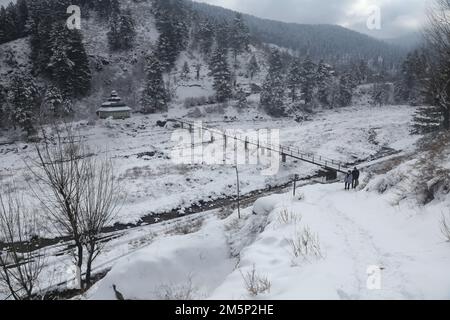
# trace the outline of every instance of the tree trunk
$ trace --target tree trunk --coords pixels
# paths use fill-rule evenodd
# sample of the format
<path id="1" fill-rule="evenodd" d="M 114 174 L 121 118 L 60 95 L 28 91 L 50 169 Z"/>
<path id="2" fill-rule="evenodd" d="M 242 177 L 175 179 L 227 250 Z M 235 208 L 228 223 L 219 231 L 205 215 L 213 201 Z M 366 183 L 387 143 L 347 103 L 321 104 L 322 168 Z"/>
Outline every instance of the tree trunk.
<path id="1" fill-rule="evenodd" d="M 447 108 L 443 108 L 443 113 L 444 117 L 443 124 L 445 130 L 450 130 L 450 107 L 445 107 Z"/>
<path id="2" fill-rule="evenodd" d="M 83 288 L 82 278 L 81 273 L 83 262 L 83 247 L 81 243 L 77 242 L 76 246 L 77 248 L 77 263 L 76 278 L 78 285 L 78 289 L 82 290 Z"/>
<path id="3" fill-rule="evenodd" d="M 86 275 L 86 288 L 90 288 L 91 284 L 91 279 L 92 261 L 92 254 L 89 254 L 89 257 L 87 262 Z"/>

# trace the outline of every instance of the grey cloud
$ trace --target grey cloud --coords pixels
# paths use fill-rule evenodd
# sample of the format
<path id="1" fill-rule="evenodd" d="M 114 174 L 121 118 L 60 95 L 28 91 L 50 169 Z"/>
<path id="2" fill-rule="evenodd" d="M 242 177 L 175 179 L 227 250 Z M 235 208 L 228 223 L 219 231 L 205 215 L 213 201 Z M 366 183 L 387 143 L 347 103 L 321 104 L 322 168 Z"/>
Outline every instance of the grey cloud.
<path id="1" fill-rule="evenodd" d="M 357 31 L 381 38 L 387 38 L 399 36 L 413 31 L 417 31 L 418 27 L 424 20 L 426 4 L 427 0 L 198 0 L 200 1 L 221 6 L 265 18 L 279 20 L 287 22 L 321 24 L 339 24 Z M 381 30 L 368 30 L 366 23 L 369 16 L 367 9 L 369 5 L 376 5 L 380 7 L 381 11 L 381 18 L 382 26 Z"/>

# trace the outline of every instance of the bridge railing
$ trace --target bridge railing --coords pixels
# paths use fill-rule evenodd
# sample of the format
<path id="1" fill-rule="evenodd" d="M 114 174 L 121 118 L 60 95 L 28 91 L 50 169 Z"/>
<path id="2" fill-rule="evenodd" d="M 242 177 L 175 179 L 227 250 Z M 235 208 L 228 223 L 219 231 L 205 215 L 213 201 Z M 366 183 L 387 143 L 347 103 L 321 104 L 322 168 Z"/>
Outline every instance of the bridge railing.
<path id="1" fill-rule="evenodd" d="M 315 165 L 334 170 L 342 172 L 345 172 L 345 167 L 343 163 L 330 158 L 315 154 L 311 153 L 307 153 L 299 149 L 298 147 L 286 146 L 280 144 L 278 145 L 265 144 L 258 140 L 250 139 L 248 137 L 242 138 L 244 137 L 238 135 L 234 136 L 227 135 L 225 131 L 213 128 L 208 128 L 203 126 L 199 126 L 195 123 L 184 120 L 178 119 L 172 120 L 178 122 L 187 126 L 191 129 L 198 128 L 204 131 L 206 131 L 231 139 L 237 140 L 246 143 L 254 145 L 258 147 L 279 153 L 283 155 L 307 162 Z"/>

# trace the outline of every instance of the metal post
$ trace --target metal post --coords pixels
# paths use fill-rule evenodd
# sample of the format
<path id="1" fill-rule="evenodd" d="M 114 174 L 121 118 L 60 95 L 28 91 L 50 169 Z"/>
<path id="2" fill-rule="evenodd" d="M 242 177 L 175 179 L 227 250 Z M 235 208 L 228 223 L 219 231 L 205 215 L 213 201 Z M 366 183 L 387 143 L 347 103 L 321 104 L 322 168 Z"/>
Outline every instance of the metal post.
<path id="1" fill-rule="evenodd" d="M 236 164 L 235 170 L 236 168 L 237 184 L 237 198 L 238 212 L 238 216 L 239 220 L 241 218 L 240 205 L 240 185 L 239 176 L 238 167 Z"/>

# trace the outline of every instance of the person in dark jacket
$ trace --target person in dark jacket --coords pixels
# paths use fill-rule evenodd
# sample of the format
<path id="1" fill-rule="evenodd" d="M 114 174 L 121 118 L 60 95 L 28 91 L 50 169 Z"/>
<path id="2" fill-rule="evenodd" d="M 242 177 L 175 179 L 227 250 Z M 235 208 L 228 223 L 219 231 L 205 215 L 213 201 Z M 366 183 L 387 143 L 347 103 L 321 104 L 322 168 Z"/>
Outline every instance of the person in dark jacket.
<path id="1" fill-rule="evenodd" d="M 350 187 L 351 189 L 353 179 L 352 172 L 351 173 L 350 169 L 346 175 L 345 180 L 345 190 L 350 190 Z"/>
<path id="2" fill-rule="evenodd" d="M 352 187 L 354 190 L 357 186 L 358 188 L 359 183 L 360 171 L 355 167 L 352 173 Z"/>

